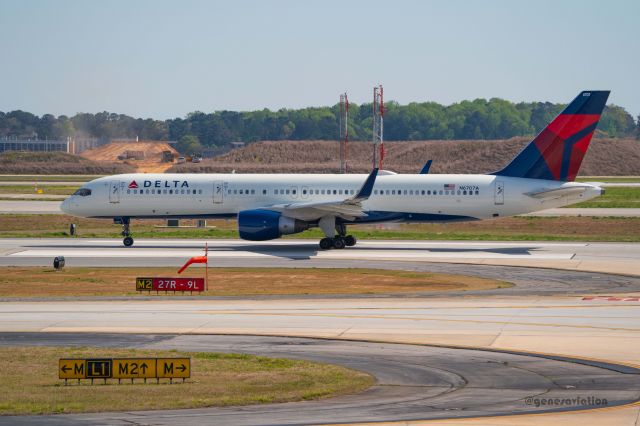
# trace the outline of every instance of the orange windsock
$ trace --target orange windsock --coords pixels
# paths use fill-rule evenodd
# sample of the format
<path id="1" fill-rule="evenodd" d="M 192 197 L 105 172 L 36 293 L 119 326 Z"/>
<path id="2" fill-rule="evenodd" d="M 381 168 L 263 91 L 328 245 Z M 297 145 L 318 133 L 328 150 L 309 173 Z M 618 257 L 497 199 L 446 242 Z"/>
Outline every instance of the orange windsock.
<path id="1" fill-rule="evenodd" d="M 178 272 L 178 274 L 182 273 L 186 268 L 192 264 L 197 263 L 203 263 L 207 264 L 207 256 L 196 256 L 189 259 Z"/>

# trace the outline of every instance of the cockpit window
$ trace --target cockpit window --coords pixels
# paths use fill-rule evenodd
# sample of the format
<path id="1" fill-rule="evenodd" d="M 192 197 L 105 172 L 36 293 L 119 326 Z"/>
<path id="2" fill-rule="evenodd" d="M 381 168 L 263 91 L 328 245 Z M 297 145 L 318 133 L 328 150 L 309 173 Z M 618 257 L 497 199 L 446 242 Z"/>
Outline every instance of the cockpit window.
<path id="1" fill-rule="evenodd" d="M 91 189 L 85 188 L 81 188 L 74 192 L 73 195 L 84 196 L 90 196 L 91 194 Z"/>

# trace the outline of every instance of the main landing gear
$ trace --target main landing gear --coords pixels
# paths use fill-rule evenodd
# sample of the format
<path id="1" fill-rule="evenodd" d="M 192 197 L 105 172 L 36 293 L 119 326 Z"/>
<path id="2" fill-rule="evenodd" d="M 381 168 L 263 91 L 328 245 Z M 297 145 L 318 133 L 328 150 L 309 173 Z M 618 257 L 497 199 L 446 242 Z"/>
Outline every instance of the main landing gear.
<path id="1" fill-rule="evenodd" d="M 123 227 L 121 234 L 124 237 L 123 242 L 124 246 L 129 247 L 133 245 L 134 241 L 135 240 L 131 237 L 130 226 L 130 219 L 128 218 L 118 218 L 113 220 L 116 223 L 121 223 Z"/>
<path id="2" fill-rule="evenodd" d="M 329 218 L 322 218 L 319 223 L 320 228 L 324 231 L 326 237 L 320 240 L 319 246 L 323 250 L 327 250 L 332 248 L 337 249 L 343 249 L 347 246 L 354 246 L 357 241 L 355 237 L 351 235 L 346 235 L 346 226 L 343 224 L 336 224 L 334 216 Z M 338 235 L 333 236 L 334 228 Z"/>
<path id="3" fill-rule="evenodd" d="M 337 234 L 334 238 L 328 237 L 321 239 L 319 244 L 321 249 L 326 250 L 333 248 L 336 249 L 342 249 L 348 246 L 354 246 L 357 241 L 355 237 L 351 235 L 341 236 Z"/>

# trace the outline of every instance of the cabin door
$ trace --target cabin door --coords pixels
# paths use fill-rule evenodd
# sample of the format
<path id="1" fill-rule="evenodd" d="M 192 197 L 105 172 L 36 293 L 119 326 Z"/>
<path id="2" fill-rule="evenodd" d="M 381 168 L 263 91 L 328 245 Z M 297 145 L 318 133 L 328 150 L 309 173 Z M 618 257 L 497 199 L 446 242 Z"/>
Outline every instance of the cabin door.
<path id="1" fill-rule="evenodd" d="M 121 190 L 121 186 L 120 182 L 116 181 L 111 181 L 110 183 L 109 200 L 110 203 L 119 203 L 120 201 Z"/>
<path id="2" fill-rule="evenodd" d="M 215 181 L 213 185 L 213 203 L 216 204 L 223 203 L 224 193 L 224 186 L 222 181 Z"/>
<path id="3" fill-rule="evenodd" d="M 504 203 L 504 182 L 502 181 L 496 181 L 495 184 L 495 188 L 494 199 L 495 205 L 503 205 Z"/>

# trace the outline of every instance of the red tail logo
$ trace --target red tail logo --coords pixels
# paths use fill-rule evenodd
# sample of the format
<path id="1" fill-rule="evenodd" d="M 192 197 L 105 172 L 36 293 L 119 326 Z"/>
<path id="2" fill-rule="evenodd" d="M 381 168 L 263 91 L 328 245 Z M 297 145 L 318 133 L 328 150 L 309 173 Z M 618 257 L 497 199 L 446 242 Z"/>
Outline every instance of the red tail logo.
<path id="1" fill-rule="evenodd" d="M 131 182 L 128 186 L 129 189 L 138 189 L 138 185 L 135 180 Z"/>

